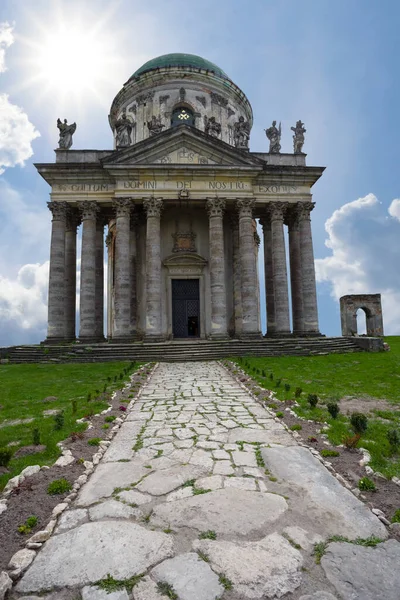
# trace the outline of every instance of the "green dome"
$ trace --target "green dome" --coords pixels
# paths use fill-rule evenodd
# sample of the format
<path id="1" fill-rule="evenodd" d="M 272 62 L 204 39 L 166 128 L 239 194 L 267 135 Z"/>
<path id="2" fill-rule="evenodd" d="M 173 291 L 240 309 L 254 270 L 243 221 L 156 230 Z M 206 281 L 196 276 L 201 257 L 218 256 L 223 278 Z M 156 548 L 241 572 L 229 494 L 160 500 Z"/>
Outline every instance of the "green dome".
<path id="1" fill-rule="evenodd" d="M 230 79 L 223 70 L 213 63 L 197 55 L 178 53 L 173 53 L 160 56 L 150 60 L 143 65 L 132 75 L 130 79 L 138 77 L 147 72 L 161 68 L 174 67 L 191 67 L 191 68 L 207 70 L 212 72 L 223 79 Z"/>

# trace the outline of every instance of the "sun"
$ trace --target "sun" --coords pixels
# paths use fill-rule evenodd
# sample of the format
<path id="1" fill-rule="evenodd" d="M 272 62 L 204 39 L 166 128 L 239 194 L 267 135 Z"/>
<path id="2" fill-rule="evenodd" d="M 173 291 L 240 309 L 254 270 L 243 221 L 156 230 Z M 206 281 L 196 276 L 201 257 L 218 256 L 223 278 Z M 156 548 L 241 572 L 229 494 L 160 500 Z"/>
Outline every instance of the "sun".
<path id="1" fill-rule="evenodd" d="M 24 63 L 30 75 L 25 82 L 26 87 L 34 86 L 39 89 L 38 94 L 41 99 L 49 95 L 57 101 L 67 102 L 71 99 L 86 100 L 91 95 L 99 97 L 107 84 L 114 79 L 116 66 L 119 60 L 115 47 L 116 38 L 112 34 L 112 29 L 107 21 L 110 15 L 104 15 L 95 22 L 82 14 L 69 18 L 64 14 L 46 15 L 46 23 L 52 22 L 52 29 L 44 28 L 44 22 L 35 21 L 36 29 L 29 38 L 21 39 L 26 49 Z"/>

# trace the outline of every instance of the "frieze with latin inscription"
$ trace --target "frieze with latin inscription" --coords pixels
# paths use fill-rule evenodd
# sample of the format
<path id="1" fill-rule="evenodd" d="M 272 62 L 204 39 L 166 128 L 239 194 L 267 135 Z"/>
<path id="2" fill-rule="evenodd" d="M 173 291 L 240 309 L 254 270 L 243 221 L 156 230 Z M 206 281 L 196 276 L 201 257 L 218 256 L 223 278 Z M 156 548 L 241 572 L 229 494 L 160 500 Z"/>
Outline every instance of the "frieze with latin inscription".
<path id="1" fill-rule="evenodd" d="M 53 192 L 102 192 L 108 192 L 114 190 L 114 185 L 107 183 L 74 183 L 72 184 L 56 184 L 53 188 Z"/>

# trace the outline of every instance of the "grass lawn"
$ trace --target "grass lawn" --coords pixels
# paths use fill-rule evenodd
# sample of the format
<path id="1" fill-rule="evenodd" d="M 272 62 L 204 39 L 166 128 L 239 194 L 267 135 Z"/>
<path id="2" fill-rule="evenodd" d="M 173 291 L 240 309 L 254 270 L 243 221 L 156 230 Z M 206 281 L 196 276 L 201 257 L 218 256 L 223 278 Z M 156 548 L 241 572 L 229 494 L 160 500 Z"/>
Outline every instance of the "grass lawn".
<path id="1" fill-rule="evenodd" d="M 400 476 L 400 448 L 394 452 L 387 439 L 387 431 L 395 429 L 400 433 L 400 336 L 385 338 L 391 349 L 391 352 L 373 353 L 335 354 L 326 356 L 259 358 L 243 358 L 235 361 L 263 387 L 274 390 L 279 401 L 293 400 L 296 388 L 301 388 L 302 392 L 298 399 L 299 406 L 293 408 L 300 416 L 322 422 L 327 422 L 330 426 L 327 434 L 330 441 L 338 445 L 343 442 L 344 437 L 354 434 L 350 426 L 348 417 L 342 414 L 335 419 L 331 418 L 326 408 L 327 402 L 338 402 L 344 397 L 371 400 L 385 400 L 383 408 L 373 408 L 367 430 L 362 436 L 359 445 L 369 450 L 372 456 L 371 467 L 389 477 Z M 307 400 L 308 394 L 316 394 L 320 400 L 315 408 L 311 408 Z"/>
<path id="2" fill-rule="evenodd" d="M 40 443 L 46 446 L 45 451 L 18 458 L 12 458 L 8 466 L 11 473 L 0 476 L 0 491 L 4 487 L 9 478 L 14 476 L 27 466 L 35 464 L 43 465 L 52 463 L 61 453 L 56 443 L 66 438 L 74 431 L 83 431 L 87 424 L 77 424 L 76 419 L 100 412 L 108 406 L 107 399 L 113 390 L 120 388 L 130 375 L 140 365 L 127 362 L 115 362 L 112 363 L 0 365 L 0 449 L 7 447 L 11 443 L 16 443 L 10 447 L 16 451 L 19 447 L 33 444 L 33 433 L 35 429 L 39 430 Z M 56 409 L 64 413 L 64 423 L 61 429 L 55 429 L 55 416 L 44 416 L 43 411 Z M 9 422 L 23 419 L 33 419 L 32 421 L 13 425 Z M 57 400 L 44 402 L 45 397 L 55 396 Z"/>

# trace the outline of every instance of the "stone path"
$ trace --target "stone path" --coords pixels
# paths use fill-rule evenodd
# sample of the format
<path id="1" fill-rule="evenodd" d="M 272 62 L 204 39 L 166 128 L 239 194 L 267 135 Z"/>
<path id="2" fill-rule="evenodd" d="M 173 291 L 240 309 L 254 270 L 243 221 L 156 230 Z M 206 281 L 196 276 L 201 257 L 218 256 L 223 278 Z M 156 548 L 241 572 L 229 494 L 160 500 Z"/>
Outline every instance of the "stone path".
<path id="1" fill-rule="evenodd" d="M 14 590 L 12 597 L 30 600 L 37 598 L 83 600 L 162 600 L 162 596 L 184 600 L 287 598 L 300 600 L 400 600 L 400 544 L 393 540 L 384 541 L 373 548 L 342 542 L 329 543 L 320 564 L 316 564 L 312 545 L 337 534 L 349 538 L 387 537 L 386 528 L 359 500 L 343 487 L 307 449 L 299 446 L 289 432 L 217 363 L 197 363 L 159 364 L 100 463 L 69 509 L 62 514 L 53 535 L 44 545 Z M 109 594 L 94 584 L 108 577 L 125 580 L 142 574 L 130 593 L 124 588 Z"/>

